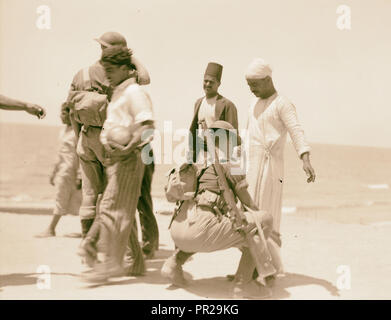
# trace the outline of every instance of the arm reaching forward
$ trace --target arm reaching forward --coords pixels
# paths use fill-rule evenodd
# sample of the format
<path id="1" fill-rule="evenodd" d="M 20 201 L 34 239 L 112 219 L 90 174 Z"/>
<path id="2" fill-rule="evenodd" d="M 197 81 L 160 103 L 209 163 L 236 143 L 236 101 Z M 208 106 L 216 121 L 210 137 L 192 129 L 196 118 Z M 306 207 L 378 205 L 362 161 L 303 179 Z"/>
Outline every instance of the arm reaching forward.
<path id="1" fill-rule="evenodd" d="M 25 111 L 30 114 L 38 117 L 38 119 L 42 119 L 46 116 L 46 112 L 44 108 L 38 105 L 6 97 L 7 96 L 0 95 L 0 109 L 6 110 Z"/>
<path id="2" fill-rule="evenodd" d="M 141 85 L 146 85 L 150 84 L 150 78 L 149 74 L 147 70 L 144 66 L 140 61 L 140 60 L 133 55 L 131 57 L 131 62 L 133 63 L 136 68 L 138 76 L 138 83 Z"/>

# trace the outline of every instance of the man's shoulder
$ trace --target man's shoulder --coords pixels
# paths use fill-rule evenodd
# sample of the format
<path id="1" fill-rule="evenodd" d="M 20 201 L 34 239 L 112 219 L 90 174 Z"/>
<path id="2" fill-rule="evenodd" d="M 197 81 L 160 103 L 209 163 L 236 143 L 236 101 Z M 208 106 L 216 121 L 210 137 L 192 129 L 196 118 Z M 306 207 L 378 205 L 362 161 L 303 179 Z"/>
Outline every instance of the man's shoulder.
<path id="1" fill-rule="evenodd" d="M 87 71 L 91 74 L 92 73 L 100 73 L 105 72 L 104 69 L 103 65 L 98 61 L 95 62 L 95 63 L 89 66 L 86 66 L 78 70 L 79 71 L 75 74 L 81 74 L 86 71 Z"/>
<path id="2" fill-rule="evenodd" d="M 145 94 L 146 91 L 137 83 L 127 80 L 125 80 L 123 84 L 123 91 L 125 94 L 129 94 L 132 95 L 136 93 Z"/>
<path id="3" fill-rule="evenodd" d="M 103 65 L 98 61 L 96 62 L 88 68 L 90 78 L 93 80 L 97 81 L 100 83 L 104 83 L 108 81 L 108 79 L 107 79 Z"/>
<path id="4" fill-rule="evenodd" d="M 195 105 L 197 105 L 201 103 L 205 97 L 206 96 L 202 96 L 202 97 L 196 99 Z"/>
<path id="5" fill-rule="evenodd" d="M 291 103 L 291 101 L 283 94 L 281 94 L 277 92 L 276 100 L 277 98 L 278 100 L 278 101 L 286 103 Z"/>
<path id="6" fill-rule="evenodd" d="M 217 98 L 217 101 L 221 101 L 219 102 L 222 103 L 228 107 L 231 107 L 236 108 L 235 104 L 232 101 L 225 97 L 219 94 Z"/>
<path id="7" fill-rule="evenodd" d="M 127 81 L 123 83 L 123 85 L 121 91 L 117 92 L 125 99 L 125 101 L 131 105 L 136 108 L 143 108 L 145 107 L 150 108 L 152 107 L 152 103 L 150 97 L 148 93 L 142 86 L 137 83 L 131 81 Z M 121 93 L 122 90 L 122 95 Z"/>
<path id="8" fill-rule="evenodd" d="M 76 73 L 74 77 L 74 81 L 83 82 L 89 79 L 87 79 L 87 77 L 92 81 L 99 83 L 104 84 L 108 86 L 109 85 L 108 80 L 106 76 L 104 68 L 98 60 L 97 62 L 96 62 L 92 65 L 82 68 Z"/>
<path id="9" fill-rule="evenodd" d="M 276 103 L 277 103 L 277 107 L 280 109 L 289 106 L 293 106 L 293 104 L 285 95 L 281 94 L 278 93 L 275 99 Z"/>
<path id="10" fill-rule="evenodd" d="M 204 96 L 199 98 L 198 98 L 195 103 L 194 106 L 194 116 L 198 115 L 197 114 L 197 109 L 200 107 L 202 102 L 204 98 Z"/>

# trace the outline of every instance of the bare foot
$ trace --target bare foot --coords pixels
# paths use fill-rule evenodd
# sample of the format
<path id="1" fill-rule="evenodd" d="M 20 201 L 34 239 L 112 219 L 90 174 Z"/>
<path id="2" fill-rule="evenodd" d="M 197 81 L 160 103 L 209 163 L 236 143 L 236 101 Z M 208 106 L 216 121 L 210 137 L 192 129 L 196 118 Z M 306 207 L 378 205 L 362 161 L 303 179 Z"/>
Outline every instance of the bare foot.
<path id="1" fill-rule="evenodd" d="M 165 262 L 161 270 L 161 274 L 164 278 L 168 279 L 171 283 L 172 284 L 179 287 L 184 287 L 188 285 L 188 284 L 184 276 L 182 266 L 178 264 L 175 260 L 175 256 L 170 256 Z"/>
<path id="2" fill-rule="evenodd" d="M 54 230 L 47 229 L 46 231 L 45 229 L 45 231 L 34 236 L 36 238 L 42 238 L 55 237 L 56 235 Z"/>
<path id="3" fill-rule="evenodd" d="M 270 298 L 272 295 L 272 290 L 269 288 L 262 285 L 256 281 L 254 280 L 244 284 L 242 283 L 235 283 L 233 288 L 232 293 L 234 299 L 263 299 Z"/>

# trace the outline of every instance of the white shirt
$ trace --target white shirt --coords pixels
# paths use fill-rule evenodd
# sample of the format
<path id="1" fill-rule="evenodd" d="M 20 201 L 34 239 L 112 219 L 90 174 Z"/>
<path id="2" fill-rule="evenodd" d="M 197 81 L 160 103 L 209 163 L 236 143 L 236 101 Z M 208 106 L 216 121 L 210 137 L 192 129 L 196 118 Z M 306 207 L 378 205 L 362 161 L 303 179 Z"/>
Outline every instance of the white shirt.
<path id="1" fill-rule="evenodd" d="M 204 120 L 206 123 L 207 127 L 209 127 L 216 121 L 215 116 L 215 107 L 217 99 L 217 95 L 214 97 L 209 99 L 205 97 L 203 99 L 200 106 L 198 116 L 198 120 L 200 121 Z"/>
<path id="2" fill-rule="evenodd" d="M 107 108 L 107 116 L 103 126 L 103 128 L 100 139 L 104 145 L 107 141 L 106 134 L 112 127 L 123 126 L 128 128 L 131 133 L 137 129 L 141 123 L 147 120 L 153 120 L 153 112 L 151 99 L 139 84 L 135 83 L 131 83 L 130 79 L 123 82 L 118 86 L 114 90 L 111 101 Z"/>

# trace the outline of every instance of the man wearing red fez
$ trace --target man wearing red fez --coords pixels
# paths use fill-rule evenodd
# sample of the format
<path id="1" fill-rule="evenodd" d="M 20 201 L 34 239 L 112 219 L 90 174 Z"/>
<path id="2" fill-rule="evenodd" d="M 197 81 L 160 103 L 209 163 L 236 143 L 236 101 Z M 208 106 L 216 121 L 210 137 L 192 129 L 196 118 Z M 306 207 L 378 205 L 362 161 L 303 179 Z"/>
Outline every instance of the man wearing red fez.
<path id="1" fill-rule="evenodd" d="M 209 126 L 217 120 L 222 120 L 230 123 L 237 131 L 238 127 L 238 123 L 237 110 L 234 104 L 229 100 L 218 93 L 218 89 L 221 83 L 221 81 L 223 66 L 217 63 L 210 62 L 207 67 L 204 75 L 203 86 L 205 96 L 197 100 L 195 104 L 194 115 L 190 128 L 191 134 L 189 138 L 190 146 L 189 160 L 196 162 L 200 150 L 203 149 L 203 140 L 197 134 L 197 129 L 200 129 L 199 123 L 204 120 L 208 128 Z"/>

